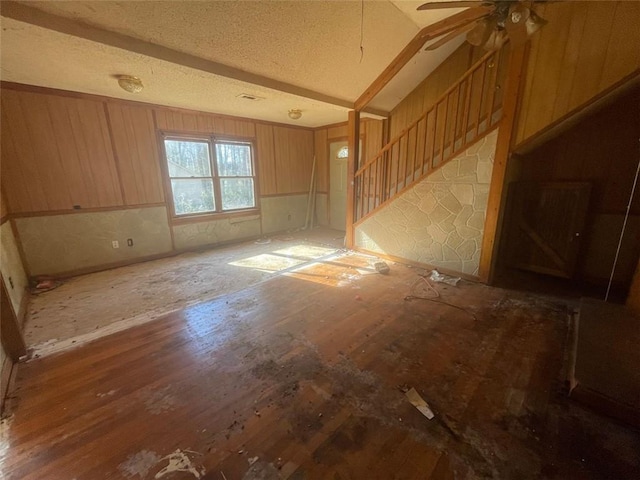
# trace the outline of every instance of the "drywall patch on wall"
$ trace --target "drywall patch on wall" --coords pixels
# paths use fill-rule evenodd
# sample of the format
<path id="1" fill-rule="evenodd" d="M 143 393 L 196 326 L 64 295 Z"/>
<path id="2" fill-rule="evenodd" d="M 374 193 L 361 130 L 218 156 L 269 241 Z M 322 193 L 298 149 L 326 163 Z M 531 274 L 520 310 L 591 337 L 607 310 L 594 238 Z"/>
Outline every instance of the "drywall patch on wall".
<path id="1" fill-rule="evenodd" d="M 173 226 L 175 248 L 179 250 L 186 249 L 232 241 L 260 236 L 260 215 L 252 215 L 252 216 L 221 219 Z"/>
<path id="2" fill-rule="evenodd" d="M 147 208 L 127 209 L 104 212 L 92 212 L 15 219 L 28 267 L 33 275 L 61 273 L 169 252 L 172 248 L 168 221 L 165 207 L 151 207 Z M 119 243 L 119 248 L 113 248 L 112 243 L 116 239 Z M 133 247 L 126 246 L 129 238 L 133 239 Z"/>
<path id="3" fill-rule="evenodd" d="M 473 275 L 477 275 L 478 271 L 485 216 L 497 137 L 496 130 L 408 190 L 356 227 L 356 245 L 364 249 Z"/>
<path id="4" fill-rule="evenodd" d="M 308 194 L 299 194 L 297 195 L 276 196 L 264 197 L 261 198 L 262 230 L 263 234 L 285 231 L 303 227 L 306 219 L 307 203 Z"/>
<path id="5" fill-rule="evenodd" d="M 16 240 L 10 222 L 5 222 L 0 228 L 0 270 L 5 281 L 10 300 L 16 314 L 18 314 L 22 300 L 25 294 L 25 290 L 28 285 L 28 281 L 20 256 Z"/>

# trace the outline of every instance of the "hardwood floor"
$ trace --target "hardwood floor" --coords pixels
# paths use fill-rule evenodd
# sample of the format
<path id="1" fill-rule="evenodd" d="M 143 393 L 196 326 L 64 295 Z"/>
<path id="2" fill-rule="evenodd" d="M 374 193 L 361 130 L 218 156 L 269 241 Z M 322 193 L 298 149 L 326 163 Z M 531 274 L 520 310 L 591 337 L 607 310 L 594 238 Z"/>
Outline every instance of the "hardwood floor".
<path id="1" fill-rule="evenodd" d="M 566 305 L 561 301 L 463 282 L 457 287 L 433 285 L 440 295 L 436 300 L 463 308 L 422 300 L 403 300 L 412 291 L 419 296 L 434 295 L 419 278 L 417 269 L 392 264 L 390 275 L 353 276 L 355 267 L 369 269 L 369 259 L 360 255 L 346 254 L 118 333 L 70 351 L 21 364 L 10 405 L 11 416 L 4 421 L 0 449 L 0 470 L 6 479 L 298 479 L 318 479 L 631 478 L 639 471 L 640 434 L 570 403 L 562 394 L 562 364 L 567 325 Z M 430 421 L 411 405 L 398 386 L 413 386 L 432 407 L 436 417 Z"/>

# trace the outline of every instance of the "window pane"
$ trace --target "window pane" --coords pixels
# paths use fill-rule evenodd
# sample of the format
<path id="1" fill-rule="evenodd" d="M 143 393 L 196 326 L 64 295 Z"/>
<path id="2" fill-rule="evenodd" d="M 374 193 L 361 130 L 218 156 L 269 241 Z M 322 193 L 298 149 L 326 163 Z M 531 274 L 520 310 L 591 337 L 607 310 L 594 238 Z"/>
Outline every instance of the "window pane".
<path id="1" fill-rule="evenodd" d="M 215 205 L 213 191 L 213 183 L 211 179 L 172 179 L 171 182 L 176 215 L 181 215 L 195 213 L 215 211 Z"/>
<path id="2" fill-rule="evenodd" d="M 255 206 L 253 179 L 249 178 L 220 178 L 222 198 L 222 209 L 225 210 L 245 208 L 251 208 Z"/>
<path id="3" fill-rule="evenodd" d="M 252 176 L 251 153 L 251 149 L 250 145 L 244 144 L 240 144 L 216 143 L 216 151 L 218 170 L 218 176 Z"/>
<path id="4" fill-rule="evenodd" d="M 211 169 L 209 157 L 209 144 L 205 142 L 170 140 L 165 140 L 165 145 L 169 174 L 170 177 L 211 177 Z"/>

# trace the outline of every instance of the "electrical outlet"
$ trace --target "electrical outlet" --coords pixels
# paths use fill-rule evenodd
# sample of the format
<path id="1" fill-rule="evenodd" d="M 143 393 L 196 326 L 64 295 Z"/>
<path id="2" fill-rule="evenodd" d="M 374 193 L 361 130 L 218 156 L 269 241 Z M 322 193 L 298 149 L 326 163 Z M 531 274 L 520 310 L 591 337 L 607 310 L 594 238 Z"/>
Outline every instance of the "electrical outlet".
<path id="1" fill-rule="evenodd" d="M 127 245 L 130 247 L 132 247 L 134 243 L 133 244 L 133 240 L 134 239 L 130 238 L 128 239 L 127 240 Z"/>
<path id="2" fill-rule="evenodd" d="M 113 240 L 112 243 L 112 248 L 117 249 L 119 248 L 119 241 L 117 240 Z"/>

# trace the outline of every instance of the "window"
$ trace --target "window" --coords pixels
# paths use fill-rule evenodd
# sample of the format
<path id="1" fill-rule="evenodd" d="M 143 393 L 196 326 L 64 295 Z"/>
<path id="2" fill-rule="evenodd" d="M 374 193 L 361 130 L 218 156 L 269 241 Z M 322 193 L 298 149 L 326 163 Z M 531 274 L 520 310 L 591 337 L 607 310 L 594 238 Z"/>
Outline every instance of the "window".
<path id="1" fill-rule="evenodd" d="M 207 138 L 193 138 L 165 137 L 164 142 L 166 159 L 175 215 L 180 216 L 208 213 L 214 213 L 255 208 L 256 202 L 252 144 L 248 142 L 232 141 L 225 141 Z"/>

